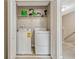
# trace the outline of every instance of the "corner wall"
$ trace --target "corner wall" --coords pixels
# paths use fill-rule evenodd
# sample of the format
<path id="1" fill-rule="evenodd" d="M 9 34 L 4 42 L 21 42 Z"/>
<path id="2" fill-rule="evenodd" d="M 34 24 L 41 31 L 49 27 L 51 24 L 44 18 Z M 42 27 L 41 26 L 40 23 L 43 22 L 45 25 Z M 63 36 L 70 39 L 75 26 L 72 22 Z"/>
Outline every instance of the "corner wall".
<path id="1" fill-rule="evenodd" d="M 7 37 L 7 17 L 8 19 L 7 12 L 7 8 L 8 10 L 7 6 L 7 2 L 9 1 L 5 0 L 4 1 L 4 59 L 8 59 L 7 56 L 8 58 L 8 53 L 7 42 L 8 42 Z"/>

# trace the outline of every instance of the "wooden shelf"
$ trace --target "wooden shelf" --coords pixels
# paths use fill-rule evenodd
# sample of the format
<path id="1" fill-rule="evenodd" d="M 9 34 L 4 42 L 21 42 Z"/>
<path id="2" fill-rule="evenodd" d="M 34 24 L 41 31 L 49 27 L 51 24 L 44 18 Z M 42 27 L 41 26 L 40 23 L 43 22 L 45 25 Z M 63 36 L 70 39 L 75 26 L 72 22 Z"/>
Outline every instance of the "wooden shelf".
<path id="1" fill-rule="evenodd" d="M 18 17 L 42 17 L 42 16 L 24 16 L 18 15 Z M 47 17 L 48 16 L 44 16 L 43 17 Z"/>
<path id="2" fill-rule="evenodd" d="M 50 56 L 50 54 L 15 54 L 18 56 Z"/>

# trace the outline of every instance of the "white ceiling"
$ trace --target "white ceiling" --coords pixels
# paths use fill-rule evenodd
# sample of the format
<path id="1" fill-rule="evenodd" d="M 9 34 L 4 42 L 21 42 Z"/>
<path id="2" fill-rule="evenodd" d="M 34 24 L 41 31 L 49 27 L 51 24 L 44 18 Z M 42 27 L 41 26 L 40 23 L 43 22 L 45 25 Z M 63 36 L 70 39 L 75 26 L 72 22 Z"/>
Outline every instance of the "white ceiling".
<path id="1" fill-rule="evenodd" d="M 68 14 L 69 13 L 75 10 L 75 0 L 61 0 L 61 7 L 62 15 Z"/>
<path id="2" fill-rule="evenodd" d="M 76 1 L 74 0 L 61 0 L 61 4 L 64 5 L 69 5 L 74 3 Z"/>

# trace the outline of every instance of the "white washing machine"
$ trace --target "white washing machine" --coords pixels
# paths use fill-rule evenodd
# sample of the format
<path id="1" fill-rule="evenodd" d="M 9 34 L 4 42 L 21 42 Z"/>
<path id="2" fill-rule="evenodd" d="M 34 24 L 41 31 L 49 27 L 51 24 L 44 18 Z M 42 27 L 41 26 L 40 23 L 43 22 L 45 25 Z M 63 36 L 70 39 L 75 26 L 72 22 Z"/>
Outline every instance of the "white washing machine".
<path id="1" fill-rule="evenodd" d="M 31 40 L 32 35 L 32 31 L 23 30 L 22 28 L 22 30 L 20 29 L 17 33 L 17 38 L 16 45 L 17 43 L 16 48 L 17 48 L 16 53 L 19 54 L 32 54 L 31 43 L 32 38 Z"/>
<path id="2" fill-rule="evenodd" d="M 49 36 L 49 31 L 35 31 L 35 50 L 36 54 L 49 54 L 49 39 L 50 41 Z"/>

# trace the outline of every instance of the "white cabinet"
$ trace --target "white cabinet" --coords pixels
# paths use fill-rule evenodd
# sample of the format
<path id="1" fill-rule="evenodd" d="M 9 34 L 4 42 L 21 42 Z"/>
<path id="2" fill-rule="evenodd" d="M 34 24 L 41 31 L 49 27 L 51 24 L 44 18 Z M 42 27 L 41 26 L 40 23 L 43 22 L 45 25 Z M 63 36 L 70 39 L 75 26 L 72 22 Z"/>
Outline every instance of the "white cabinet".
<path id="1" fill-rule="evenodd" d="M 25 1 L 21 0 L 9 0 L 8 5 L 8 59 L 30 59 L 28 58 L 33 59 L 33 58 L 36 59 L 42 58 L 45 59 L 63 59 L 62 52 L 62 23 L 61 19 L 60 6 L 60 0 L 52 0 L 54 1 L 50 0 L 51 1 L 47 0 L 43 0 L 45 1 L 39 0 L 40 1 L 32 0 L 23 0 Z M 30 30 L 31 28 L 32 32 L 29 32 L 28 31 L 29 28 Z M 25 29 L 26 31 L 22 31 Z M 21 28 L 21 32 L 20 30 Z M 28 35 L 27 33 L 28 32 Z"/>

